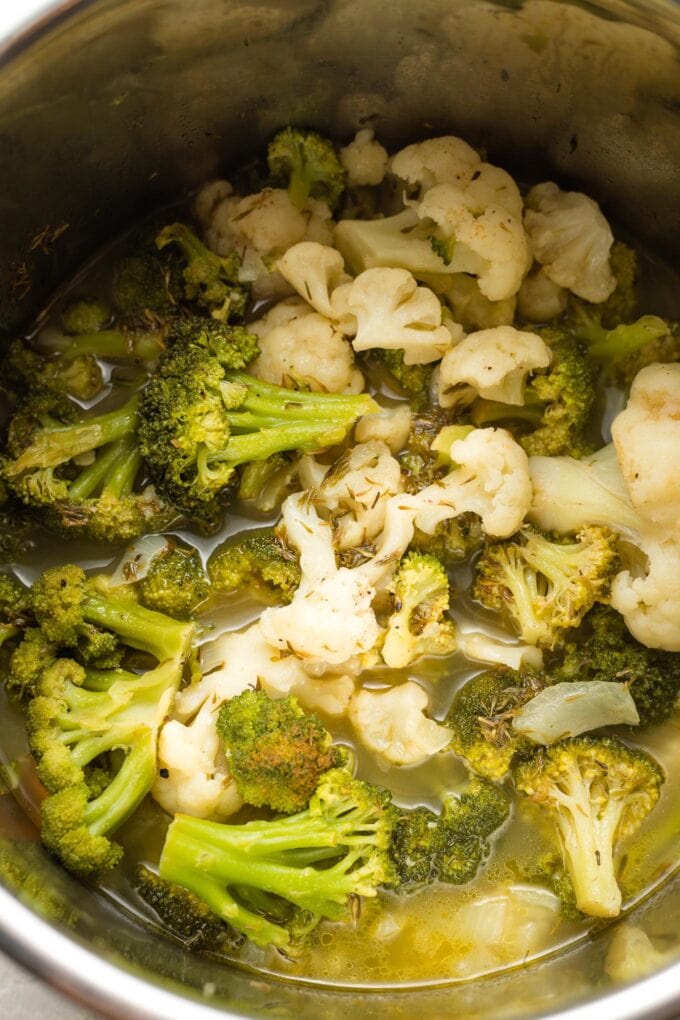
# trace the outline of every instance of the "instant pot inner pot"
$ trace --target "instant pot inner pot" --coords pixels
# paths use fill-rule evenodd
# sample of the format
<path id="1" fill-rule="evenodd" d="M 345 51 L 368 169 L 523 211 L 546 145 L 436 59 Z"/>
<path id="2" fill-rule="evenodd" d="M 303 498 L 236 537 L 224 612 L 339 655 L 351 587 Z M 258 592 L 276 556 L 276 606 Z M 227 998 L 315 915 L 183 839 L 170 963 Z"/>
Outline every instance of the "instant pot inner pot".
<path id="1" fill-rule="evenodd" d="M 617 0 L 579 5 L 543 0 L 494 4 L 480 0 L 242 0 L 92 0 L 46 5 L 44 18 L 8 43 L 0 67 L 0 162 L 2 170 L 0 253 L 0 329 L 8 336 L 29 324 L 52 294 L 101 245 L 144 214 L 252 157 L 278 127 L 291 123 L 315 127 L 346 140 L 361 126 L 373 126 L 387 147 L 437 133 L 457 133 L 523 179 L 557 177 L 603 200 L 607 214 L 677 266 L 680 219 L 680 12 L 672 3 Z M 101 894 L 70 877 L 35 845 L 36 829 L 9 792 L 0 796 L 0 837 L 14 839 L 38 883 L 54 892 L 55 915 L 41 921 L 0 888 L 0 945 L 56 984 L 116 1017 L 208 1017 L 216 1007 L 236 1015 L 334 1019 L 353 1011 L 364 1017 L 510 1017 L 552 1013 L 605 994 L 611 997 L 577 1011 L 581 1019 L 603 1012 L 610 1018 L 678 1015 L 680 1006 L 671 1001 L 680 978 L 674 969 L 622 994 L 598 986 L 607 932 L 572 949 L 565 960 L 549 959 L 494 979 L 442 988 L 383 992 L 286 983 L 194 955 L 127 916 Z M 670 940 L 680 939 L 680 883 L 669 882 L 637 910 L 662 920 Z M 16 752 L 5 735 L 0 735 L 0 760 L 10 761 Z M 680 317 L 680 307 L 658 309 Z"/>

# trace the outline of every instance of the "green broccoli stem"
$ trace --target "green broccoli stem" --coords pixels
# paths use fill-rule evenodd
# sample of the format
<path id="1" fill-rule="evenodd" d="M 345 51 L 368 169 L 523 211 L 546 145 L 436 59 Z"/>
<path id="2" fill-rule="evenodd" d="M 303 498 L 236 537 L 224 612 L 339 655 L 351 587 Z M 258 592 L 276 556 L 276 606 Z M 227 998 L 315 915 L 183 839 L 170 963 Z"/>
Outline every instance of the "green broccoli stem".
<path id="1" fill-rule="evenodd" d="M 574 768 L 574 774 L 565 785 L 562 810 L 558 811 L 557 824 L 562 840 L 569 872 L 573 885 L 578 909 L 591 916 L 600 917 L 615 917 L 620 913 L 622 898 L 615 874 L 613 855 L 614 843 L 624 804 L 624 799 L 608 798 L 606 805 L 596 817 L 589 793 L 589 788 L 584 782 L 578 770 Z"/>
<path id="2" fill-rule="evenodd" d="M 471 419 L 475 426 L 480 427 L 498 422 L 504 422 L 513 421 L 526 423 L 529 427 L 537 427 L 540 423 L 546 407 L 545 402 L 539 400 L 528 385 L 525 391 L 525 403 L 521 405 L 511 405 L 496 401 L 483 398 L 477 398 L 471 408 Z"/>
<path id="3" fill-rule="evenodd" d="M 156 743 L 154 731 L 147 728 L 140 728 L 140 734 L 130 735 L 134 743 L 117 774 L 101 794 L 95 800 L 88 802 L 84 814 L 84 822 L 93 836 L 104 835 L 114 830 L 130 817 L 142 801 L 153 784 L 156 773 Z"/>
<path id="4" fill-rule="evenodd" d="M 118 440 L 135 431 L 137 423 L 137 409 L 138 399 L 136 395 L 132 400 L 118 409 L 80 423 L 72 425 L 46 428 L 36 434 L 31 444 L 7 469 L 8 473 L 13 475 L 37 468 L 46 468 L 55 467 L 67 461 Z"/>
<path id="5" fill-rule="evenodd" d="M 142 458 L 138 451 L 135 436 L 131 434 L 109 445 L 95 459 L 69 486 L 69 494 L 75 500 L 85 499 L 103 491 L 120 498 L 130 493 L 136 476 L 142 464 Z"/>
<path id="6" fill-rule="evenodd" d="M 46 338 L 37 337 L 38 347 L 46 352 L 59 353 L 69 361 L 83 355 L 94 355 L 105 360 L 129 359 L 147 361 L 157 358 L 164 348 L 162 331 L 128 332 L 116 329 L 105 329 L 57 339 L 50 336 Z"/>
<path id="7" fill-rule="evenodd" d="M 179 658 L 184 655 L 192 636 L 193 629 L 191 624 L 175 620 L 163 614 L 132 603 L 128 600 L 102 596 L 92 592 L 87 594 L 82 603 L 82 613 L 84 621 L 111 630 L 127 644 L 136 649 L 150 653 L 160 661 Z"/>
<path id="8" fill-rule="evenodd" d="M 178 222 L 166 226 L 161 230 L 156 239 L 156 246 L 161 250 L 169 244 L 176 242 L 188 262 L 208 256 L 213 258 L 217 258 L 200 240 L 197 235 L 184 224 Z"/>
<path id="9" fill-rule="evenodd" d="M 0 647 L 9 640 L 19 635 L 20 629 L 15 625 L 0 623 Z"/>
<path id="10" fill-rule="evenodd" d="M 668 333 L 668 325 L 664 320 L 656 316 L 647 315 L 630 324 L 621 324 L 608 331 L 597 324 L 581 325 L 576 327 L 575 336 L 588 345 L 588 354 L 595 360 L 608 363 L 615 363 L 636 353 L 650 343 L 657 340 Z"/>
<path id="11" fill-rule="evenodd" d="M 294 449 L 305 452 L 340 443 L 346 436 L 352 421 L 343 420 L 339 422 L 326 421 L 320 424 L 283 424 L 277 428 L 268 428 L 246 435 L 232 435 L 225 450 L 220 453 L 211 455 L 212 463 L 229 464 L 235 466 L 257 460 L 264 460 L 276 453 Z"/>
<path id="12" fill-rule="evenodd" d="M 337 394 L 301 391 L 296 391 L 270 383 L 263 382 L 243 373 L 234 372 L 229 374 L 229 386 L 243 387 L 243 396 L 239 401 L 237 415 L 251 412 L 253 425 L 244 426 L 258 428 L 269 423 L 296 422 L 303 420 L 338 420 L 344 418 L 352 418 L 379 410 L 378 406 L 369 394 Z"/>

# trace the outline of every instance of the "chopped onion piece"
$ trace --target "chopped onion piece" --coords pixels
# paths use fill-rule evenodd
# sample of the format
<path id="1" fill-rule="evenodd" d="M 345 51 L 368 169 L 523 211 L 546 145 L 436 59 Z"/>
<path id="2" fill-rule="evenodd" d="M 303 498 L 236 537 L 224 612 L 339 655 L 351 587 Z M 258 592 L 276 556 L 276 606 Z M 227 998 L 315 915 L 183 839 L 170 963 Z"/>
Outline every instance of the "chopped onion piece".
<path id="1" fill-rule="evenodd" d="M 495 665 L 504 665 L 514 670 L 527 669 L 540 671 L 543 666 L 543 656 L 541 650 L 532 645 L 504 642 L 481 632 L 468 632 L 459 635 L 458 647 L 465 657 L 473 660 Z"/>
<path id="2" fill-rule="evenodd" d="M 639 724 L 639 716 L 630 692 L 625 684 L 606 681 L 561 682 L 546 688 L 525 704 L 512 721 L 514 730 L 537 744 L 550 745 L 569 737 L 573 737 L 601 727 L 621 724 L 634 725 Z"/>
<path id="3" fill-rule="evenodd" d="M 170 544 L 167 539 L 160 535 L 145 535 L 128 546 L 110 579 L 111 585 L 115 587 L 134 583 L 144 578 L 148 573 L 154 559 L 168 548 Z"/>

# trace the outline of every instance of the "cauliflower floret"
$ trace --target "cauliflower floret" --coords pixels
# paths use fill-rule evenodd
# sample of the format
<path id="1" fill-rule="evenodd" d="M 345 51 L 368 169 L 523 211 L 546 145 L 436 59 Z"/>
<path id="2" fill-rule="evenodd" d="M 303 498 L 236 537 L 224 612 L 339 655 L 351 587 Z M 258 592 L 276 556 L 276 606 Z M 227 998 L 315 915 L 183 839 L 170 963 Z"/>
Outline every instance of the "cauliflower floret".
<path id="1" fill-rule="evenodd" d="M 470 334 L 445 355 L 440 366 L 438 381 L 438 401 L 443 408 L 469 403 L 478 395 L 484 398 L 514 405 L 522 405 L 524 401 L 524 386 L 528 372 L 548 367 L 551 359 L 551 352 L 542 339 L 534 333 L 520 331 L 511 326 L 499 326 Z"/>
<path id="2" fill-rule="evenodd" d="M 416 510 L 415 522 L 419 529 L 431 535 L 440 522 L 466 512 L 473 512 L 481 516 L 483 528 L 487 535 L 502 538 L 514 534 L 523 522 L 531 504 L 532 492 L 528 460 L 523 450 L 506 430 L 493 428 L 473 429 L 465 438 L 453 441 L 447 458 L 457 466 L 448 475 L 414 495 L 400 500 Z"/>
<path id="3" fill-rule="evenodd" d="M 611 605 L 623 615 L 626 625 L 633 636 L 645 646 L 675 652 L 680 651 L 680 544 L 675 541 L 658 542 L 653 536 L 642 536 L 637 544 L 648 560 L 642 577 L 633 569 L 623 571 L 617 575 L 612 584 L 610 597 Z"/>
<path id="4" fill-rule="evenodd" d="M 240 279 L 252 284 L 253 295 L 259 299 L 284 297 L 292 292 L 290 286 L 272 266 L 272 262 L 291 246 L 305 240 L 328 244 L 332 242 L 333 226 L 330 210 L 324 202 L 310 198 L 302 209 L 296 207 L 291 201 L 286 190 L 268 188 L 254 194 L 243 197 L 231 194 L 215 205 L 206 224 L 205 239 L 208 246 L 222 256 L 236 249 L 242 260 Z M 204 210 L 209 206 L 208 200 L 200 196 L 197 205 Z"/>
<path id="5" fill-rule="evenodd" d="M 349 187 L 362 186 L 375 186 L 381 183 L 385 176 L 389 161 L 389 156 L 385 149 L 374 137 L 374 131 L 368 127 L 358 131 L 350 144 L 340 149 L 340 159 L 347 173 L 347 183 Z"/>
<path id="6" fill-rule="evenodd" d="M 541 671 L 543 667 L 543 652 L 536 646 L 497 640 L 482 632 L 468 632 L 459 634 L 458 649 L 469 659 L 494 665 L 504 665 L 516 671 L 523 670 L 532 670 Z"/>
<path id="7" fill-rule="evenodd" d="M 608 262 L 613 240 L 612 232 L 597 203 L 582 193 L 564 192 L 552 181 L 534 186 L 527 195 L 524 223 L 530 239 L 535 259 L 540 263 L 549 279 L 587 301 L 600 304 L 611 295 L 617 284 Z"/>
<path id="8" fill-rule="evenodd" d="M 612 422 L 612 435 L 618 459 L 633 506 L 642 517 L 663 528 L 678 533 L 680 508 L 680 363 L 650 365 L 640 371 L 633 382 L 627 406 Z"/>
<path id="9" fill-rule="evenodd" d="M 538 268 L 527 275 L 522 283 L 517 298 L 517 308 L 520 316 L 530 322 L 540 323 L 547 322 L 560 316 L 566 308 L 568 295 L 566 290 L 550 279 L 542 268 Z"/>
<path id="10" fill-rule="evenodd" d="M 346 452 L 328 471 L 318 491 L 320 500 L 331 512 L 336 546 L 340 550 L 361 547 L 375 537 L 383 530 L 387 500 L 403 491 L 403 481 L 399 463 L 391 454 L 388 446 L 378 440 L 356 445 Z"/>
<path id="11" fill-rule="evenodd" d="M 452 136 L 441 136 L 408 146 L 393 156 L 391 162 L 391 173 L 412 185 L 418 185 L 422 192 L 440 183 L 467 182 L 480 164 L 479 154 L 462 139 Z"/>
<path id="12" fill-rule="evenodd" d="M 379 639 L 380 631 L 372 606 L 375 590 L 368 575 L 362 570 L 336 566 L 331 525 L 319 517 L 306 493 L 291 495 L 283 504 L 282 521 L 288 543 L 294 546 L 300 554 L 302 580 L 290 605 L 264 610 L 260 620 L 263 635 L 270 644 L 282 651 L 291 651 L 311 667 L 339 666 L 371 650 Z"/>
<path id="13" fill-rule="evenodd" d="M 229 181 L 221 179 L 217 179 L 208 182 L 202 186 L 196 198 L 194 205 L 195 214 L 201 225 L 205 228 L 209 226 L 215 211 L 222 201 L 233 194 L 233 187 Z"/>
<path id="14" fill-rule="evenodd" d="M 517 299 L 511 296 L 500 301 L 491 301 L 480 291 L 478 282 L 475 277 L 460 273 L 451 274 L 423 274 L 419 278 L 446 302 L 455 320 L 461 324 L 464 329 L 471 332 L 503 325 L 510 325 L 514 322 Z"/>
<path id="15" fill-rule="evenodd" d="M 348 715 L 362 743 L 373 752 L 391 764 L 400 765 L 416 765 L 446 748 L 451 738 L 451 730 L 430 719 L 424 714 L 429 702 L 426 692 L 412 680 L 384 691 L 362 689 L 352 697 L 348 710 Z"/>
<path id="16" fill-rule="evenodd" d="M 344 272 L 344 261 L 341 255 L 335 248 L 310 241 L 304 241 L 289 248 L 277 263 L 278 270 L 284 278 L 305 301 L 317 312 L 329 319 L 335 318 L 331 303 L 331 292 L 352 279 Z"/>
<path id="17" fill-rule="evenodd" d="M 427 191 L 417 206 L 417 213 L 420 220 L 431 219 L 445 236 L 454 240 L 448 263 L 451 272 L 466 272 L 477 276 L 481 293 L 494 302 L 516 296 L 529 265 L 529 255 L 526 236 L 522 225 L 521 212 L 517 211 L 518 190 L 512 178 L 504 172 L 487 164 L 479 164 L 478 175 L 465 186 L 439 184 Z"/>
<path id="18" fill-rule="evenodd" d="M 407 403 L 402 403 L 392 407 L 384 407 L 377 413 L 367 415 L 360 418 L 355 428 L 356 439 L 360 442 L 367 442 L 373 440 L 378 440 L 386 443 L 393 454 L 399 453 L 406 446 L 411 426 L 411 409 Z"/>
<path id="19" fill-rule="evenodd" d="M 301 300 L 293 298 L 277 304 L 261 319 L 249 326 L 258 336 L 261 353 L 249 368 L 254 376 L 267 382 L 290 387 L 303 386 L 315 391 L 338 393 L 360 393 L 364 387 L 363 375 L 355 366 L 352 348 L 344 336 L 329 319 L 312 310 Z"/>
<path id="20" fill-rule="evenodd" d="M 289 694 L 294 695 L 302 707 L 310 711 L 319 711 L 329 716 L 336 717 L 344 715 L 356 688 L 356 681 L 352 676 L 345 674 L 334 676 L 325 674 L 319 678 L 309 676 L 303 671 L 303 676 L 287 685 L 283 682 L 279 682 L 280 678 L 269 675 L 261 678 L 260 687 L 272 698 L 284 697 Z"/>
<path id="21" fill-rule="evenodd" d="M 408 365 L 429 363 L 440 359 L 452 345 L 452 336 L 447 326 L 442 324 L 442 307 L 435 294 L 426 287 L 420 286 L 408 270 L 377 267 L 364 271 L 346 289 L 347 310 L 357 318 L 356 336 L 352 342 L 355 352 L 377 349 L 404 349 L 404 363 Z"/>

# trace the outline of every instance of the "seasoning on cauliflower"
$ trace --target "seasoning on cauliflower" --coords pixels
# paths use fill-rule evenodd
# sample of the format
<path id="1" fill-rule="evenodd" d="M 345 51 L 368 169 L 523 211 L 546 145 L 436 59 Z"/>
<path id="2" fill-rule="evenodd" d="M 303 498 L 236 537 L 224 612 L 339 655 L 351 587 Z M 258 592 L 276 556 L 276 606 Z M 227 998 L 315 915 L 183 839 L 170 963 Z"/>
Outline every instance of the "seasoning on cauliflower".
<path id="1" fill-rule="evenodd" d="M 500 326 L 470 334 L 445 354 L 439 369 L 438 384 L 438 401 L 443 408 L 471 402 L 476 396 L 513 405 L 522 405 L 524 401 L 524 387 L 527 375 L 532 371 L 547 368 L 551 360 L 551 351 L 537 334 L 518 330 L 511 326 Z"/>
<path id="2" fill-rule="evenodd" d="M 348 715 L 361 742 L 371 751 L 389 763 L 396 765 L 416 765 L 426 760 L 447 747 L 451 739 L 451 730 L 424 715 L 429 700 L 425 691 L 413 681 L 408 681 L 398 686 L 384 690 L 361 690 L 354 695 L 349 704 Z"/>
<path id="3" fill-rule="evenodd" d="M 338 287 L 350 281 L 350 277 L 344 272 L 344 260 L 337 250 L 329 246 L 310 241 L 304 241 L 290 247 L 277 262 L 277 270 L 302 298 L 317 312 L 329 319 L 335 317 L 331 302 L 331 294 Z"/>
<path id="4" fill-rule="evenodd" d="M 678 532 L 678 509 L 680 505 L 680 363 L 662 365 L 656 364 L 642 369 L 635 377 L 626 409 L 615 418 L 611 428 L 618 461 L 634 508 L 644 518 L 668 531 Z"/>
<path id="5" fill-rule="evenodd" d="M 244 197 L 234 194 L 231 189 L 221 200 L 217 200 L 221 192 L 216 182 L 211 182 L 207 196 L 200 192 L 194 208 L 204 217 L 205 239 L 210 249 L 224 256 L 235 250 L 243 262 L 238 276 L 241 282 L 252 284 L 252 294 L 256 299 L 277 298 L 290 294 L 292 288 L 275 269 L 275 260 L 291 246 L 305 240 L 327 244 L 331 243 L 333 226 L 329 206 L 319 199 L 309 198 L 303 208 L 296 208 L 285 189 L 266 188 L 259 192 Z"/>
<path id="6" fill-rule="evenodd" d="M 403 483 L 399 463 L 391 454 L 387 445 L 379 440 L 354 445 L 329 469 L 318 489 L 318 495 L 321 502 L 331 513 L 335 545 L 340 550 L 363 547 L 383 530 L 387 499 L 403 491 Z"/>
<path id="7" fill-rule="evenodd" d="M 348 311 L 357 318 L 356 335 L 352 342 L 355 352 L 373 349 L 403 350 L 405 365 L 424 364 L 439 360 L 452 345 L 452 334 L 442 322 L 442 307 L 435 294 L 427 288 L 418 285 L 411 273 L 404 269 L 374 268 L 361 273 L 347 289 L 346 304 Z"/>
<path id="8" fill-rule="evenodd" d="M 524 224 L 529 237 L 535 259 L 542 265 L 545 275 L 557 285 L 568 289 L 578 296 L 593 303 L 602 303 L 615 291 L 616 279 L 611 270 L 609 258 L 614 239 L 608 223 L 596 202 L 580 192 L 563 192 L 554 182 L 546 182 L 533 187 L 526 196 Z"/>
<path id="9" fill-rule="evenodd" d="M 384 147 L 374 138 L 374 131 L 369 128 L 358 130 L 353 141 L 340 150 L 340 160 L 347 173 L 347 185 L 351 187 L 372 186 L 379 185 L 383 180 L 387 171 L 389 160 L 388 154 Z"/>
<path id="10" fill-rule="evenodd" d="M 394 455 L 401 452 L 407 444 L 411 427 L 412 412 L 410 406 L 406 402 L 390 407 L 383 407 L 379 412 L 360 418 L 355 427 L 355 436 L 358 442 L 380 441 L 386 443 Z"/>
<path id="11" fill-rule="evenodd" d="M 277 304 L 259 320 L 248 326 L 259 338 L 260 354 L 250 366 L 250 371 L 255 377 L 267 382 L 288 387 L 306 389 L 316 392 L 345 393 L 360 393 L 364 387 L 363 375 L 355 366 L 352 348 L 333 322 L 316 312 L 299 299 L 291 298 Z"/>

